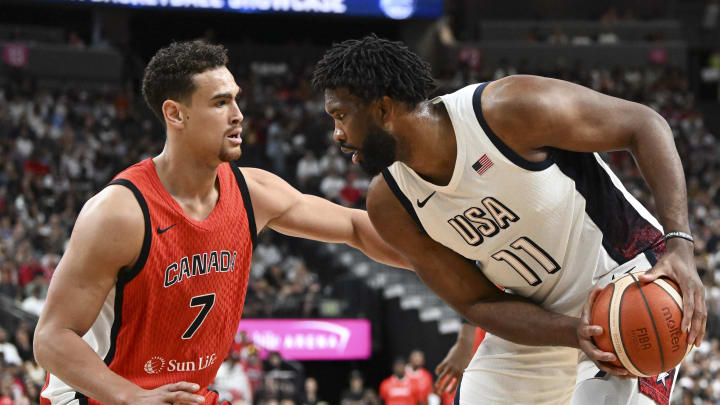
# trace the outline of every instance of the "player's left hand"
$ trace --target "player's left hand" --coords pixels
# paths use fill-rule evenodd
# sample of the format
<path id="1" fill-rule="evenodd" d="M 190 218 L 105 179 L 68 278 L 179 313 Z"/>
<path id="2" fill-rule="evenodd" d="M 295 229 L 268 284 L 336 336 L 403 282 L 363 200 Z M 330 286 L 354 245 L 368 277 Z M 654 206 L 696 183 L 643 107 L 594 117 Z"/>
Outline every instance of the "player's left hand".
<path id="1" fill-rule="evenodd" d="M 435 386 L 435 393 L 440 394 L 454 392 L 462 376 L 465 369 L 468 365 L 473 355 L 473 346 L 471 342 L 466 342 L 458 341 L 452 347 L 441 363 L 436 367 L 435 372 L 437 375 Z"/>
<path id="2" fill-rule="evenodd" d="M 707 315 L 707 309 L 705 299 L 705 290 L 696 269 L 694 254 L 694 245 L 688 241 L 677 237 L 666 241 L 666 253 L 651 270 L 640 276 L 639 280 L 646 283 L 651 282 L 664 275 L 676 282 L 681 290 L 683 302 L 683 317 L 681 325 L 682 330 L 689 331 L 688 338 L 688 344 L 694 344 L 699 347 L 705 334 Z"/>
<path id="3" fill-rule="evenodd" d="M 600 336 L 603 332 L 602 327 L 590 324 L 590 316 L 593 303 L 603 289 L 597 288 L 589 294 L 584 305 L 583 311 L 579 320 L 576 331 L 578 342 L 578 346 L 593 363 L 602 371 L 620 378 L 636 378 L 623 367 L 619 367 L 612 363 L 618 360 L 616 354 L 609 352 L 605 352 L 595 345 L 593 340 L 593 336 Z"/>

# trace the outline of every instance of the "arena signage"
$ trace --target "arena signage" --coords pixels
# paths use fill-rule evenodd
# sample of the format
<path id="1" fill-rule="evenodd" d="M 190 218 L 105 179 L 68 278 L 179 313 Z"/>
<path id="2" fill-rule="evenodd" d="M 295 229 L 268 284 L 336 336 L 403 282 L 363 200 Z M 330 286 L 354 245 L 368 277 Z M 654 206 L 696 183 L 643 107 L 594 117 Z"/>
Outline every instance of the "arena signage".
<path id="1" fill-rule="evenodd" d="M 238 330 L 245 330 L 253 342 L 265 352 L 272 351 L 279 351 L 284 358 L 298 360 L 327 360 L 368 359 L 371 354 L 371 341 L 370 324 L 368 320 L 326 319 L 276 319 L 272 320 L 242 319 Z"/>
<path id="2" fill-rule="evenodd" d="M 319 14 L 357 16 L 399 19 L 416 18 L 437 18 L 443 14 L 442 0 L 38 0 L 48 1 L 108 5 L 142 8 L 189 9 L 199 9 L 258 14 L 258 13 Z"/>

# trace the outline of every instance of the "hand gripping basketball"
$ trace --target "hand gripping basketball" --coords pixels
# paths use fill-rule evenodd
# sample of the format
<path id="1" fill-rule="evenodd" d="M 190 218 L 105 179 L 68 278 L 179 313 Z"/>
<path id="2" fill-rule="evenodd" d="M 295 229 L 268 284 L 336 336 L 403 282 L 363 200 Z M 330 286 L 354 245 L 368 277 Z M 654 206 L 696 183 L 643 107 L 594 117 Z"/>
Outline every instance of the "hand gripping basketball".
<path id="1" fill-rule="evenodd" d="M 692 346 L 688 341 L 687 331 L 681 328 L 683 313 L 683 303 L 679 288 L 676 283 L 665 277 L 646 283 L 640 281 L 639 275 L 631 273 L 615 280 L 593 296 L 594 302 L 591 307 L 590 324 L 602 327 L 602 333 L 593 335 L 592 340 L 600 350 L 613 353 L 617 360 L 613 362 L 615 366 L 622 366 L 635 376 L 653 376 L 671 370 L 681 362 Z"/>
<path id="2" fill-rule="evenodd" d="M 600 370 L 619 377 L 628 378 L 634 377 L 624 368 L 617 362 L 617 358 L 613 352 L 604 351 L 597 347 L 593 339 L 594 336 L 598 336 L 605 333 L 602 326 L 590 325 L 591 309 L 596 298 L 603 289 L 599 288 L 592 291 L 585 303 L 581 317 L 577 329 L 577 335 L 580 349 L 593 361 Z"/>

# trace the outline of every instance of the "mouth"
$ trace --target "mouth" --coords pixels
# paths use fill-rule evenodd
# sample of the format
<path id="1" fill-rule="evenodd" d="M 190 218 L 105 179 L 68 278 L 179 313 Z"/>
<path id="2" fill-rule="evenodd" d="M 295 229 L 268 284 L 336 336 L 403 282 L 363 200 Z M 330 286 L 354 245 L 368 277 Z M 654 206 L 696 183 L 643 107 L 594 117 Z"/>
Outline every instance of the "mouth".
<path id="1" fill-rule="evenodd" d="M 239 127 L 231 131 L 229 135 L 227 135 L 227 138 L 232 142 L 238 145 L 242 143 L 241 132 L 242 134 L 242 129 L 243 128 Z"/>
<path id="2" fill-rule="evenodd" d="M 351 160 L 355 163 L 357 164 L 359 161 L 359 150 L 356 148 L 347 146 L 344 144 L 340 144 L 339 147 L 340 151 L 345 154 L 352 154 Z"/>

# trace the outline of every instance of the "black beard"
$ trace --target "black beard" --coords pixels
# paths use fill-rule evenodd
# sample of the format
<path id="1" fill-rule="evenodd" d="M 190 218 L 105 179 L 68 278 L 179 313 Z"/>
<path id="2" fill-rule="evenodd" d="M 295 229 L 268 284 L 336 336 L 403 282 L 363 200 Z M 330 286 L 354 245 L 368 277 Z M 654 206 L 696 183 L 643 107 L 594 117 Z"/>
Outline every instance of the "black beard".
<path id="1" fill-rule="evenodd" d="M 384 169 L 391 165 L 396 161 L 397 143 L 395 139 L 387 132 L 381 128 L 373 125 L 368 132 L 368 134 L 359 150 L 360 156 L 359 164 L 362 170 L 372 178 L 377 175 Z"/>

